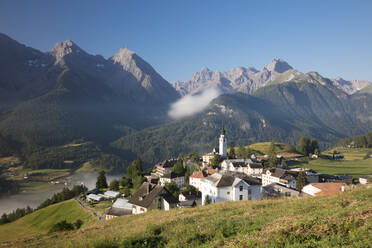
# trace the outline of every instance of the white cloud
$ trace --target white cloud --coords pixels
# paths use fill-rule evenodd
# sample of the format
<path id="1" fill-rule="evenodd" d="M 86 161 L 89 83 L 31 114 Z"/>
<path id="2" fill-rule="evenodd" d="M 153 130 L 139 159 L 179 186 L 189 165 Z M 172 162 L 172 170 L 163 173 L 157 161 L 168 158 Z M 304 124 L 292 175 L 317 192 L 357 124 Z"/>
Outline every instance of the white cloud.
<path id="1" fill-rule="evenodd" d="M 168 114 L 171 118 L 176 119 L 182 118 L 188 116 L 190 116 L 201 111 L 215 98 L 220 95 L 220 91 L 218 89 L 214 88 L 209 88 L 196 95 L 186 95 L 176 102 L 172 104 Z"/>

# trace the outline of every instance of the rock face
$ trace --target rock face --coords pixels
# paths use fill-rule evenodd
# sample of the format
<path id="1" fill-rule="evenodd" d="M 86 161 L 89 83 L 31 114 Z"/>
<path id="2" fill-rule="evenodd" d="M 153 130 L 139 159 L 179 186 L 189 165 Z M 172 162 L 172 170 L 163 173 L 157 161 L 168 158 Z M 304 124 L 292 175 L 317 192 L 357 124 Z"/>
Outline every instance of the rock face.
<path id="1" fill-rule="evenodd" d="M 372 83 L 368 81 L 364 80 L 355 80 L 347 81 L 340 77 L 338 77 L 332 80 L 334 85 L 349 94 L 353 94 L 363 89 L 368 86 L 372 85 Z"/>
<path id="2" fill-rule="evenodd" d="M 353 94 L 371 84 L 369 81 L 357 80 L 346 81 L 340 78 L 332 80 L 323 77 L 316 72 L 302 73 L 296 70 L 285 61 L 279 58 L 275 58 L 265 67 L 259 71 L 254 68 L 237 67 L 226 72 L 214 72 L 205 67 L 201 71 L 194 74 L 190 79 L 185 82 L 177 82 L 173 84 L 174 88 L 182 95 L 195 94 L 208 88 L 216 87 L 223 93 L 230 93 L 239 92 L 251 94 L 260 88 L 267 85 L 286 82 L 290 81 L 297 82 L 307 81 L 308 82 L 324 84 L 331 84 L 349 94 Z"/>

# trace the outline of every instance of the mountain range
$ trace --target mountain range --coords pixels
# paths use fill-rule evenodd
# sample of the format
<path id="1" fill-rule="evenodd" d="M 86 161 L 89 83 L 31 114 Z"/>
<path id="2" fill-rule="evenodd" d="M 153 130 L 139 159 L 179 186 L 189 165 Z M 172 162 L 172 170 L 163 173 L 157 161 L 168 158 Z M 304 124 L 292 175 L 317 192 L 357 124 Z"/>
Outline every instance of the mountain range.
<path id="1" fill-rule="evenodd" d="M 175 82 L 174 87 L 181 95 L 194 94 L 213 87 L 218 89 L 223 93 L 227 94 L 237 92 L 251 94 L 259 88 L 275 83 L 281 83 L 291 81 L 302 81 L 306 80 L 311 81 L 320 79 L 322 83 L 333 85 L 349 94 L 353 94 L 372 84 L 371 82 L 364 80 L 353 80 L 349 81 L 345 80 L 340 77 L 333 79 L 319 78 L 321 77 L 317 72 L 302 73 L 295 69 L 282 59 L 273 59 L 269 64 L 260 71 L 252 67 L 237 67 L 225 72 L 216 72 L 212 71 L 206 67 L 203 67 L 200 72 L 193 74 L 190 79 L 185 82 Z M 313 78 L 315 75 L 316 79 Z"/>
<path id="2" fill-rule="evenodd" d="M 0 136 L 0 147 L 4 147 L 0 155 L 18 154 L 26 162 L 32 160 L 34 165 L 43 154 L 51 154 L 69 144 L 83 140 L 92 142 L 98 146 L 103 153 L 114 156 L 128 162 L 138 156 L 142 157 L 147 167 L 162 159 L 193 151 L 201 153 L 211 150 L 216 144 L 221 125 L 225 122 L 229 145 L 244 145 L 258 141 L 275 141 L 295 144 L 302 135 L 317 138 L 322 147 L 330 146 L 341 138 L 362 134 L 372 129 L 372 84 L 367 81 L 347 81 L 340 78 L 328 79 L 315 72 L 302 73 L 294 69 L 282 59 L 274 59 L 260 71 L 253 68 L 238 67 L 227 72 L 214 72 L 205 67 L 185 82 L 169 83 L 135 52 L 122 48 L 114 55 L 107 59 L 99 55 L 91 55 L 70 40 L 58 43 L 48 52 L 42 52 L 19 43 L 4 34 L 0 34 Z M 180 119 L 172 120 L 168 114 L 170 107 L 184 96 L 196 95 L 210 88 L 217 88 L 222 94 L 210 102 L 204 109 L 193 115 Z M 53 160 L 63 161 L 64 157 L 60 157 L 56 154 L 41 164 L 55 164 Z M 59 163 L 58 168 L 64 167 L 63 163 Z"/>

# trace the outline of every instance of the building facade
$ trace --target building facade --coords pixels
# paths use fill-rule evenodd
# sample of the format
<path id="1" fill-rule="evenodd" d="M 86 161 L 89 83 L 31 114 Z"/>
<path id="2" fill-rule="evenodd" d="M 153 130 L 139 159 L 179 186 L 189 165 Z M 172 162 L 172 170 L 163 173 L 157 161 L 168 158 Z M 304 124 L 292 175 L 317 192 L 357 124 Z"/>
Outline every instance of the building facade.
<path id="1" fill-rule="evenodd" d="M 260 200 L 262 197 L 261 191 L 261 187 L 260 183 L 252 178 L 248 178 L 242 175 L 240 175 L 242 178 L 230 173 L 216 173 L 203 179 L 201 184 L 202 200 L 202 205 L 205 205 L 206 197 L 210 199 L 211 203 L 223 202 L 228 201 L 251 200 Z"/>

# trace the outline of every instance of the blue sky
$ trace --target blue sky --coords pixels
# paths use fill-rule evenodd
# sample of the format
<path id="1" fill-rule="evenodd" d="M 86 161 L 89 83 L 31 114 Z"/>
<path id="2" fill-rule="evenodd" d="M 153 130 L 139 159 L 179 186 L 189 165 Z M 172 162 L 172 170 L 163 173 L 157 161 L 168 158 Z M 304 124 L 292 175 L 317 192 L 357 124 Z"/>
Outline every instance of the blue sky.
<path id="1" fill-rule="evenodd" d="M 106 1 L 80 0 L 76 1 L 24 0 L 0 0 L 0 31 L 25 44 L 44 51 L 49 51 L 56 42 L 71 39 L 89 53 L 102 55 L 107 58 L 115 54 L 120 47 L 127 47 L 134 51 L 147 61 L 168 81 L 185 80 L 205 66 L 213 70 L 224 71 L 237 66 L 253 66 L 259 69 L 268 64 L 271 59 L 279 57 L 284 59 L 295 68 L 303 72 L 316 71 L 327 77 L 341 76 L 346 79 L 366 79 L 372 81 L 372 1 L 365 0 L 351 1 L 287 1 L 281 0 L 263 1 L 175 0 L 164 1 L 160 0 Z"/>

